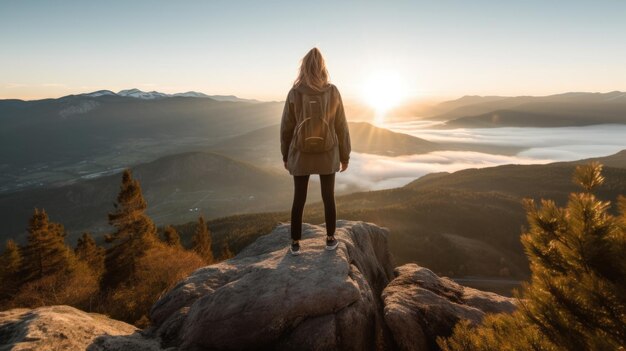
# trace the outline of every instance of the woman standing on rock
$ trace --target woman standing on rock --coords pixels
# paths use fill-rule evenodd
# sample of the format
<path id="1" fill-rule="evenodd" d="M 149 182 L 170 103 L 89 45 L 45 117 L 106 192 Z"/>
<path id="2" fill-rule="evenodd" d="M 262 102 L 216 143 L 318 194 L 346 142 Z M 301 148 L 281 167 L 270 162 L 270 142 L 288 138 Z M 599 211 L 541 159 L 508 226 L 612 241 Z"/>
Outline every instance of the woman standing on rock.
<path id="1" fill-rule="evenodd" d="M 302 228 L 302 218 L 307 192 L 309 178 L 310 174 L 319 174 L 324 207 L 327 236 L 326 241 L 326 249 L 331 250 L 335 249 L 338 243 L 334 236 L 336 225 L 336 214 L 334 194 L 335 175 L 337 171 L 343 172 L 347 169 L 351 150 L 350 137 L 341 96 L 336 86 L 329 83 L 329 77 L 322 54 L 317 48 L 313 48 L 302 59 L 299 74 L 288 94 L 283 111 L 280 131 L 281 149 L 284 166 L 294 178 L 294 195 L 291 213 L 291 235 L 292 241 L 290 252 L 295 255 L 300 254 L 300 243 Z"/>

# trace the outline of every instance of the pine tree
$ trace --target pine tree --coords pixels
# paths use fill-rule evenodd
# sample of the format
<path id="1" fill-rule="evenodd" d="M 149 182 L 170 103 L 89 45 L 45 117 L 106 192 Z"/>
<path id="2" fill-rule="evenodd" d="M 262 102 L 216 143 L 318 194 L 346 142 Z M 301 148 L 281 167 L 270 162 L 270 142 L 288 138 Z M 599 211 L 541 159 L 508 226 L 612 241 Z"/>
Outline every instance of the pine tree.
<path id="1" fill-rule="evenodd" d="M 180 237 L 178 233 L 174 227 L 170 225 L 169 225 L 165 227 L 163 235 L 164 235 L 164 241 L 167 245 L 178 248 L 182 248 Z"/>
<path id="2" fill-rule="evenodd" d="M 214 261 L 214 259 L 211 246 L 212 246 L 212 240 L 211 235 L 208 229 L 204 219 L 202 216 L 199 216 L 198 222 L 196 230 L 192 239 L 192 248 L 198 255 L 204 259 L 207 264 L 212 264 Z"/>
<path id="3" fill-rule="evenodd" d="M 105 237 L 106 242 L 114 244 L 111 248 L 107 250 L 105 261 L 106 272 L 103 281 L 103 285 L 108 288 L 114 288 L 120 283 L 128 279 L 135 272 L 136 263 L 143 254 L 157 242 L 156 227 L 153 222 L 145 213 L 147 205 L 143 197 L 139 181 L 132 178 L 131 171 L 127 168 L 123 173 L 122 182 L 116 203 L 114 203 L 115 210 L 108 215 L 110 225 L 116 228 L 115 232 Z"/>
<path id="4" fill-rule="evenodd" d="M 48 305 L 66 304 L 85 309 L 89 309 L 92 298 L 98 291 L 98 282 L 92 271 L 85 263 L 78 260 L 74 252 L 64 241 L 66 234 L 64 227 L 58 223 L 51 222 L 45 210 L 35 209 L 33 216 L 29 221 L 28 228 L 27 243 L 22 249 L 11 243 L 7 245 L 7 251 L 3 257 L 9 258 L 7 267 L 14 271 L 21 260 L 15 279 L 7 284 L 6 278 L 0 288 L 3 294 L 3 308 L 18 307 L 36 307 Z"/>
<path id="5" fill-rule="evenodd" d="M 234 257 L 234 255 L 230 248 L 228 244 L 228 242 L 225 242 L 222 249 L 221 256 L 221 260 L 226 260 L 230 258 Z"/>
<path id="6" fill-rule="evenodd" d="M 98 246 L 92 236 L 86 231 L 78 241 L 77 245 L 75 249 L 75 253 L 78 259 L 85 262 L 92 270 L 97 277 L 101 277 L 104 272 L 104 265 L 105 249 Z"/>
<path id="7" fill-rule="evenodd" d="M 10 239 L 6 243 L 5 248 L 0 258 L 0 300 L 4 300 L 11 297 L 19 285 L 19 278 L 18 274 L 22 263 L 22 259 L 20 249 L 16 242 Z"/>
<path id="8" fill-rule="evenodd" d="M 530 227 L 521 239 L 530 262 L 532 275 L 530 283 L 523 285 L 523 294 L 518 311 L 511 315 L 501 315 L 488 317 L 480 328 L 472 328 L 466 323 L 458 325 L 452 337 L 446 340 L 437 340 L 444 350 L 527 350 L 617 350 L 626 344 L 626 223 L 626 199 L 620 196 L 619 201 L 621 215 L 617 218 L 609 214 L 610 203 L 598 199 L 590 192 L 603 182 L 602 167 L 598 162 L 576 168 L 574 179 L 585 191 L 578 193 L 571 193 L 566 208 L 560 208 L 552 200 L 542 200 L 538 209 L 532 200 L 524 200 Z"/>
<path id="9" fill-rule="evenodd" d="M 552 342 L 567 349 L 615 349 L 626 344 L 626 252 L 626 233 L 617 219 L 609 214 L 610 203 L 597 199 L 590 191 L 603 183 L 602 166 L 596 162 L 589 165 L 577 167 L 573 180 L 585 190 L 581 193 L 570 194 L 567 208 L 558 208 L 553 201 L 543 201 L 539 210 L 530 199 L 526 203 L 530 231 L 522 236 L 522 242 L 531 262 L 532 280 L 524 295 L 528 302 L 522 305 L 521 313 Z"/>
<path id="10" fill-rule="evenodd" d="M 7 276 L 18 272 L 21 265 L 22 260 L 20 251 L 19 247 L 15 241 L 11 239 L 6 241 L 5 248 L 2 255 L 0 257 L 0 268 L 2 271 L 2 276 Z"/>
<path id="11" fill-rule="evenodd" d="M 65 235 L 64 227 L 58 223 L 50 222 L 47 214 L 44 209 L 40 210 L 36 208 L 32 217 L 29 222 L 28 229 L 27 244 L 22 253 L 22 267 L 20 275 L 24 283 L 71 268 L 73 256 L 71 251 L 64 241 Z"/>

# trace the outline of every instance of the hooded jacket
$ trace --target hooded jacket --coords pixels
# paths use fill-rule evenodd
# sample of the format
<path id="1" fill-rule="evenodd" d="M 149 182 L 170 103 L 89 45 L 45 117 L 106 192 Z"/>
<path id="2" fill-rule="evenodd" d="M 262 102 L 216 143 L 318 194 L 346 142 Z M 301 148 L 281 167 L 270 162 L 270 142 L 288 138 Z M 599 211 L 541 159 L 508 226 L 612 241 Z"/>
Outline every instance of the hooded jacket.
<path id="1" fill-rule="evenodd" d="M 282 116 L 280 133 L 282 160 L 287 163 L 287 167 L 291 175 L 330 174 L 340 171 L 340 163 L 348 163 L 351 150 L 350 135 L 342 101 L 339 91 L 332 83 L 320 91 L 315 90 L 305 85 L 294 86 L 288 93 Z M 304 118 L 304 112 L 302 106 L 302 94 L 313 95 L 321 95 L 323 104 L 326 108 L 328 122 L 332 133 L 336 133 L 338 144 L 328 151 L 319 153 L 302 153 L 293 145 L 295 128 Z"/>

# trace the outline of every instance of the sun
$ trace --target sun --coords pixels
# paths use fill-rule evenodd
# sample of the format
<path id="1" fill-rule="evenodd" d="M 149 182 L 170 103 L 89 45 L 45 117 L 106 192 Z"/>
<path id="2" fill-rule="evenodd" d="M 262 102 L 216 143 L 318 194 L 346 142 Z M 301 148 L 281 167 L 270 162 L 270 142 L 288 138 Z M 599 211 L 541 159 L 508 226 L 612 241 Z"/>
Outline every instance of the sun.
<path id="1" fill-rule="evenodd" d="M 362 97 L 365 103 L 371 107 L 376 111 L 375 123 L 379 124 L 383 122 L 384 118 L 389 110 L 395 107 L 404 99 L 406 92 L 406 88 L 403 81 L 398 73 L 390 70 L 382 70 L 373 73 L 366 78 L 362 86 Z"/>

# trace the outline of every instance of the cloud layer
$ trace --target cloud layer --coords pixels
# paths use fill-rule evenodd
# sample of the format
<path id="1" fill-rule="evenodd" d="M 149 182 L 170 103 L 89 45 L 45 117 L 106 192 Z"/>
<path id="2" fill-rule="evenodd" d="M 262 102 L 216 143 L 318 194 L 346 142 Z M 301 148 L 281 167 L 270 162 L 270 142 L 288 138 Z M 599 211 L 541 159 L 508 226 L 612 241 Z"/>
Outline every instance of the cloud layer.
<path id="1" fill-rule="evenodd" d="M 478 152 L 458 151 L 439 151 L 426 154 L 395 157 L 389 157 L 352 152 L 349 170 L 337 175 L 336 182 L 337 192 L 352 186 L 365 190 L 377 190 L 403 186 L 415 179 L 432 172 L 452 172 L 468 168 L 479 168 L 510 164 L 541 164 L 559 161 L 567 161 L 609 155 L 626 148 L 626 125 L 602 125 L 583 127 L 545 128 L 506 128 L 441 130 L 421 128 L 424 122 L 405 122 L 386 126 L 392 130 L 409 134 L 432 141 L 522 147 L 526 149 L 514 156 L 496 155 Z"/>
<path id="2" fill-rule="evenodd" d="M 549 160 L 539 161 L 532 158 L 495 155 L 476 152 L 454 151 L 439 151 L 426 154 L 395 157 L 389 157 L 358 153 L 352 153 L 349 169 L 345 172 L 338 174 L 336 178 L 338 192 L 350 186 L 355 186 L 362 189 L 375 190 L 400 187 L 426 174 L 436 172 L 454 172 L 462 169 L 490 167 L 505 164 L 529 164 L 550 162 Z"/>

